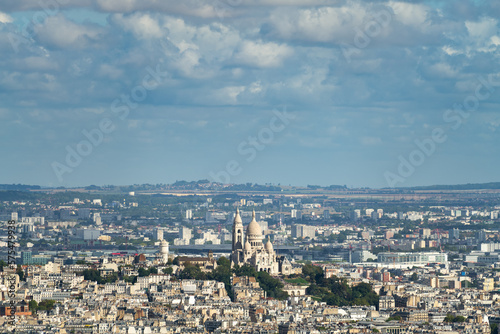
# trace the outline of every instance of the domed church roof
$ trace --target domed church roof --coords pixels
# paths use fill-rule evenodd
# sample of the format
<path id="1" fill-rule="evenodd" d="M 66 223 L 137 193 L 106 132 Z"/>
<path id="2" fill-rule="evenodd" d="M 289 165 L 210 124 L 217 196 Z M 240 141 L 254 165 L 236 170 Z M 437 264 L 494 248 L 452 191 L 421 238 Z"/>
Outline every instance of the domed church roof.
<path id="1" fill-rule="evenodd" d="M 271 241 L 270 243 L 270 239 L 269 238 L 265 246 L 267 252 L 271 253 L 272 251 L 273 253 L 273 247 Z"/>
<path id="2" fill-rule="evenodd" d="M 260 226 L 257 222 L 255 218 L 255 212 L 254 210 L 252 216 L 252 220 L 250 223 L 247 228 L 247 236 L 262 236 L 262 231 Z"/>

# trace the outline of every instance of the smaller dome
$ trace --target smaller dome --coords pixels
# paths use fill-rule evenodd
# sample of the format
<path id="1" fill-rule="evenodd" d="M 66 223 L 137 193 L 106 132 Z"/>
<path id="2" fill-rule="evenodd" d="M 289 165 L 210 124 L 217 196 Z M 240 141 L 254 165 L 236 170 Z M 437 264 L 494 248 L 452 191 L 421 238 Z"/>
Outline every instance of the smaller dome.
<path id="1" fill-rule="evenodd" d="M 250 251 L 251 249 L 251 245 L 248 240 L 245 242 L 245 244 L 244 249 Z"/>
<path id="2" fill-rule="evenodd" d="M 273 252 L 273 248 L 272 244 L 269 239 L 268 240 L 265 246 L 266 251 L 270 253 Z"/>
<path id="3" fill-rule="evenodd" d="M 163 239 L 160 243 L 159 252 L 162 254 L 168 254 L 168 247 L 169 243 L 164 240 Z"/>

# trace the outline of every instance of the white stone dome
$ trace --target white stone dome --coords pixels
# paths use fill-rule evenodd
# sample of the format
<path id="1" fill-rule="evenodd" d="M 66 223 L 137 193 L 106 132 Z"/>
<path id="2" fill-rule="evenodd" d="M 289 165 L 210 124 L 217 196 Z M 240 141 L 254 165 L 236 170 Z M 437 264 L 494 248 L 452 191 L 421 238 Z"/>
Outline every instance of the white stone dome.
<path id="1" fill-rule="evenodd" d="M 262 231 L 260 226 L 255 219 L 255 210 L 253 213 L 252 220 L 248 226 L 247 229 L 247 236 L 262 236 Z"/>
<path id="2" fill-rule="evenodd" d="M 273 252 L 273 248 L 272 244 L 269 239 L 268 240 L 265 246 L 266 251 L 269 253 Z"/>
<path id="3" fill-rule="evenodd" d="M 169 250 L 168 249 L 169 243 L 164 240 L 162 240 L 160 244 L 160 249 L 159 249 L 161 254 L 168 254 Z"/>

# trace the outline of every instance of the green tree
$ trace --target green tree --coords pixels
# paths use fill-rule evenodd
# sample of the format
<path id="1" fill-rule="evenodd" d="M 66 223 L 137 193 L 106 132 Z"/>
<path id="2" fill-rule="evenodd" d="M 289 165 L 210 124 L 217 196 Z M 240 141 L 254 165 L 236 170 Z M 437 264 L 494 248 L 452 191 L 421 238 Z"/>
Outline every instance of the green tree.
<path id="1" fill-rule="evenodd" d="M 444 320 L 446 322 L 454 322 L 452 323 L 461 322 L 465 322 L 466 320 L 466 318 L 462 316 L 455 316 L 451 314 L 447 314 L 447 315 Z"/>
<path id="2" fill-rule="evenodd" d="M 38 305 L 38 310 L 47 311 L 49 311 L 53 309 L 55 302 L 55 300 L 42 300 Z"/>
<path id="3" fill-rule="evenodd" d="M 124 276 L 123 280 L 128 283 L 130 283 L 135 284 L 137 281 L 137 277 L 139 276 Z"/>
<path id="4" fill-rule="evenodd" d="M 25 281 L 25 275 L 23 270 L 21 266 L 17 266 L 16 273 L 19 277 L 20 281 Z"/>
<path id="5" fill-rule="evenodd" d="M 411 276 L 410 279 L 411 281 L 416 282 L 418 279 L 418 275 L 415 271 Z"/>
<path id="6" fill-rule="evenodd" d="M 341 306 L 356 305 L 372 305 L 377 306 L 379 298 L 370 285 L 366 283 L 361 283 L 351 288 L 344 279 L 333 276 L 327 279 L 322 279 L 318 284 L 312 283 L 306 290 L 307 294 L 317 297 L 329 305 Z"/>
<path id="7" fill-rule="evenodd" d="M 257 279 L 261 288 L 265 291 L 268 297 L 270 297 L 282 300 L 288 298 L 288 293 L 282 290 L 284 286 L 282 282 L 278 279 L 274 278 L 265 271 L 257 272 Z"/>
<path id="8" fill-rule="evenodd" d="M 188 262 L 184 266 L 184 271 L 183 269 L 178 278 L 183 279 L 190 279 L 203 280 L 206 278 L 200 267 L 192 264 Z"/>
<path id="9" fill-rule="evenodd" d="M 118 274 L 117 272 L 112 272 L 114 273 L 110 274 L 103 278 L 102 275 L 99 284 L 112 283 L 116 282 L 119 279 Z"/>
<path id="10" fill-rule="evenodd" d="M 102 280 L 102 279 L 98 270 L 93 269 L 87 269 L 83 271 L 82 274 L 83 275 L 85 280 L 92 281 L 94 281 L 100 284 L 101 284 Z"/>
<path id="11" fill-rule="evenodd" d="M 149 270 L 146 269 L 141 267 L 141 268 L 138 269 L 138 270 L 139 277 L 143 277 L 151 275 L 150 274 Z"/>
<path id="12" fill-rule="evenodd" d="M 29 309 L 35 314 L 38 309 L 38 303 L 34 300 L 30 300 L 28 304 L 29 305 Z"/>
<path id="13" fill-rule="evenodd" d="M 218 265 L 216 269 L 212 271 L 210 278 L 216 280 L 225 284 L 225 288 L 229 296 L 232 300 L 232 290 L 231 281 L 232 273 L 231 264 L 229 260 L 225 257 L 220 257 L 217 262 Z"/>
<path id="14" fill-rule="evenodd" d="M 310 263 L 306 263 L 302 268 L 302 273 L 305 279 L 312 283 L 317 283 L 322 282 L 324 278 L 324 274 L 322 268 L 318 266 L 315 266 Z"/>
<path id="15" fill-rule="evenodd" d="M 230 261 L 226 257 L 222 256 L 217 261 L 218 266 L 221 266 L 227 268 L 231 268 L 231 264 Z"/>
<path id="16" fill-rule="evenodd" d="M 234 272 L 236 276 L 243 276 L 256 277 L 257 273 L 253 267 L 247 264 L 244 265 L 238 268 L 238 266 L 234 268 Z"/>

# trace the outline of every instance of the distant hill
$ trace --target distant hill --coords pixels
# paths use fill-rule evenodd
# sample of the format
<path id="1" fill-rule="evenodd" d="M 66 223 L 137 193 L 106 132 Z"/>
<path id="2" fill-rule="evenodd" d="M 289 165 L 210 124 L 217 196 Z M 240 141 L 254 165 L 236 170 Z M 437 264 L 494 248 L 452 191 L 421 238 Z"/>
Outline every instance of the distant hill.
<path id="1" fill-rule="evenodd" d="M 467 190 L 490 189 L 500 189 L 500 182 L 490 182 L 488 183 L 471 183 L 455 185 L 436 185 L 426 186 L 410 187 L 400 188 L 398 189 L 419 190 Z"/>
<path id="2" fill-rule="evenodd" d="M 0 190 L 0 201 L 27 201 L 34 200 L 42 196 L 38 194 L 33 192 L 18 191 L 12 190 Z"/>
<path id="3" fill-rule="evenodd" d="M 37 190 L 41 189 L 41 187 L 37 185 L 33 185 L 11 184 L 0 184 L 0 190 L 22 191 Z"/>

